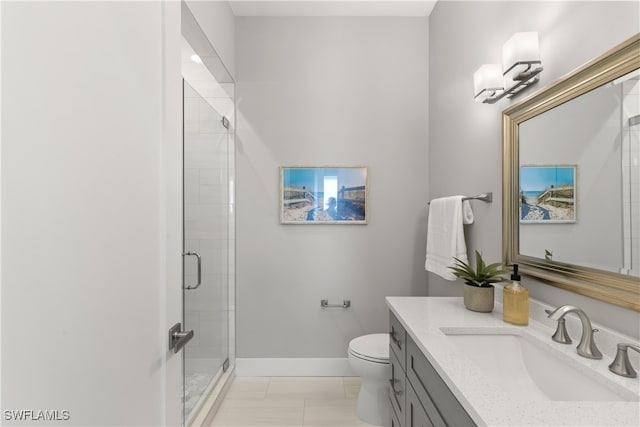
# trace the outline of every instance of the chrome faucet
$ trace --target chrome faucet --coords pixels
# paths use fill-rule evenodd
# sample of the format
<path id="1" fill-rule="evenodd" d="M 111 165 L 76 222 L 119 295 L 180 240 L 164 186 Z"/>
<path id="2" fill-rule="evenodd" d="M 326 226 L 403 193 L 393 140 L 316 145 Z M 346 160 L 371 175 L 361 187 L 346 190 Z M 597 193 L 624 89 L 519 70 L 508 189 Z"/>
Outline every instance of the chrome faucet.
<path id="1" fill-rule="evenodd" d="M 625 377 L 634 378 L 638 375 L 633 368 L 629 360 L 627 350 L 632 349 L 640 353 L 640 346 L 624 343 L 619 343 L 617 346 L 617 353 L 613 362 L 609 366 L 609 370 L 614 373 Z"/>
<path id="2" fill-rule="evenodd" d="M 558 308 L 549 314 L 548 313 L 548 318 L 558 321 L 564 320 L 564 317 L 568 314 L 573 312 L 580 318 L 582 325 L 582 335 L 581 340 L 577 347 L 577 353 L 581 356 L 592 359 L 602 359 L 602 354 L 597 347 L 593 338 L 593 333 L 598 331 L 597 329 L 593 329 L 590 320 L 584 311 L 576 306 L 565 305 Z M 555 333 L 553 339 L 556 340 Z"/>

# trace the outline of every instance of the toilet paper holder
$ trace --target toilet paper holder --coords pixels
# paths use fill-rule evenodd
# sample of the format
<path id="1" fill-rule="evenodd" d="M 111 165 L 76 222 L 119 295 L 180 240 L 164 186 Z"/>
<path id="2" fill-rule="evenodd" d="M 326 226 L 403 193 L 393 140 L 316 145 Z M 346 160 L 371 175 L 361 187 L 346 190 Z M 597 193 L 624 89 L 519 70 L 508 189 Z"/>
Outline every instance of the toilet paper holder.
<path id="1" fill-rule="evenodd" d="M 320 304 L 322 308 L 348 308 L 352 305 L 350 300 L 343 300 L 343 304 L 329 304 L 328 300 L 324 299 L 322 299 Z"/>

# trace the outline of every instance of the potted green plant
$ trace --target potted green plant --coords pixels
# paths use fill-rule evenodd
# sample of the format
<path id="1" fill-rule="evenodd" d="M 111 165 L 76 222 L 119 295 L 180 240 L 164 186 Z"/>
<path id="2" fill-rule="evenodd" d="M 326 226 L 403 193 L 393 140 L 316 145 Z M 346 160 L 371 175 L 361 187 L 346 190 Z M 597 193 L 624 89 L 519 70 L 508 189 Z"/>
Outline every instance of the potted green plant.
<path id="1" fill-rule="evenodd" d="M 473 311 L 482 312 L 492 312 L 494 305 L 494 288 L 493 284 L 506 281 L 506 279 L 502 276 L 508 272 L 503 270 L 500 262 L 487 265 L 482 258 L 481 254 L 476 250 L 475 252 L 476 264 L 475 270 L 469 263 L 463 261 L 459 258 L 455 258 L 455 265 L 450 268 L 455 276 L 461 279 L 465 282 L 464 291 L 464 303 L 466 308 Z"/>

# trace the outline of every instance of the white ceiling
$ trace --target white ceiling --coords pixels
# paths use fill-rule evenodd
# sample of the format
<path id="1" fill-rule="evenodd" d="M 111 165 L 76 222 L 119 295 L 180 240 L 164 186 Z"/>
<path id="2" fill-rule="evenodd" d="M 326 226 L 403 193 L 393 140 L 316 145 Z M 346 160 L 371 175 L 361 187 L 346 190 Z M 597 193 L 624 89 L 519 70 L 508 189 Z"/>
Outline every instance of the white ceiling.
<path id="1" fill-rule="evenodd" d="M 429 16 L 437 0 L 426 1 L 418 0 L 389 0 L 385 1 L 381 0 L 294 0 L 282 1 L 260 0 L 256 1 L 244 0 L 229 1 L 235 16 Z"/>

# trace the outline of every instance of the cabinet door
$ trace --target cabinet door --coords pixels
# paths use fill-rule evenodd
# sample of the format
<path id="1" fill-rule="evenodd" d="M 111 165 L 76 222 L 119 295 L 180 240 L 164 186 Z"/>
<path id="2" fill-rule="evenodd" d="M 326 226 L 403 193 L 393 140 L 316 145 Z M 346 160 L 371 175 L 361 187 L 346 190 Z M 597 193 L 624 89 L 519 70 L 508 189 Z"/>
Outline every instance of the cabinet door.
<path id="1" fill-rule="evenodd" d="M 404 419 L 405 415 L 405 398 L 406 378 L 405 373 L 400 365 L 397 356 L 390 350 L 391 377 L 389 381 L 389 395 L 391 402 L 392 408 L 395 412 L 399 420 L 400 419 Z"/>
<path id="2" fill-rule="evenodd" d="M 404 427 L 404 419 L 399 419 L 394 408 L 392 405 L 391 414 L 392 418 L 391 423 L 391 427 Z"/>
<path id="3" fill-rule="evenodd" d="M 425 410 L 419 400 L 411 384 L 407 382 L 406 411 L 406 427 L 434 427 Z"/>
<path id="4" fill-rule="evenodd" d="M 415 389 L 415 393 L 423 404 L 434 426 L 454 426 L 458 427 L 471 426 L 476 426 L 473 421 L 445 383 L 411 338 L 407 338 L 407 383 L 411 383 Z"/>

